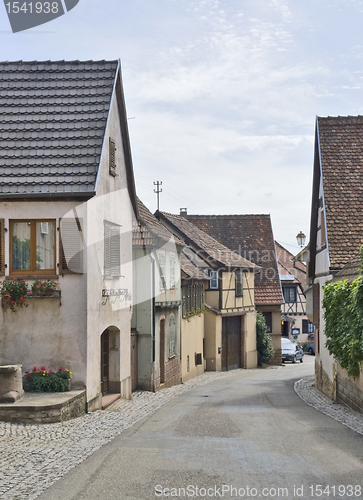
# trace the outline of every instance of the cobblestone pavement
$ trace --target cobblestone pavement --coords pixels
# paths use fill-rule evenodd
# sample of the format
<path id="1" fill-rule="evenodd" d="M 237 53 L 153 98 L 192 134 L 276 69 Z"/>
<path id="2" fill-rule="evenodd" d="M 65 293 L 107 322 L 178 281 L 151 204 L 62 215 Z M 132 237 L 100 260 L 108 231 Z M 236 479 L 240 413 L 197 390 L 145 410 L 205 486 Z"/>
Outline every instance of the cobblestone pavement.
<path id="1" fill-rule="evenodd" d="M 140 391 L 133 393 L 133 401 L 118 400 L 105 411 L 98 411 L 64 423 L 30 425 L 0 422 L 0 500 L 33 500 L 69 471 L 122 432 L 175 397 L 195 387 L 199 387 L 213 381 L 235 376 L 239 372 L 246 376 L 258 370 L 235 370 L 231 372 L 208 372 L 183 384 L 155 393 Z M 295 385 L 295 391 L 306 403 L 348 426 L 363 435 L 363 416 L 331 401 L 316 390 L 313 386 L 313 379 L 300 379 Z"/>
<path id="2" fill-rule="evenodd" d="M 301 379 L 294 384 L 295 391 L 304 402 L 332 418 L 340 422 L 358 433 L 363 435 L 363 415 L 345 406 L 331 400 L 315 388 L 314 377 L 310 377 L 305 379 Z"/>

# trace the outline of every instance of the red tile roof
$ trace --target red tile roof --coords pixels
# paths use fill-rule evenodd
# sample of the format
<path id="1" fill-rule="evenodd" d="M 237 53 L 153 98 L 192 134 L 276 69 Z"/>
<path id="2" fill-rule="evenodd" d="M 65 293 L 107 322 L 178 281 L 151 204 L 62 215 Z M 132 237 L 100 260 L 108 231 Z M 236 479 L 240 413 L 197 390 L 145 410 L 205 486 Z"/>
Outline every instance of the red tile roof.
<path id="1" fill-rule="evenodd" d="M 274 240 L 270 216 L 266 215 L 185 215 L 188 220 L 230 249 L 234 252 L 253 262 L 262 268 L 260 273 L 255 275 L 255 300 L 257 305 L 283 304 L 283 300 L 276 257 Z"/>
<path id="2" fill-rule="evenodd" d="M 133 246 L 153 246 L 157 245 L 161 242 L 168 242 L 172 239 L 176 244 L 183 245 L 183 244 L 178 238 L 174 237 L 170 231 L 164 226 L 158 220 L 147 208 L 141 201 L 140 199 L 137 199 L 139 215 L 139 221 L 133 220 Z"/>
<path id="3" fill-rule="evenodd" d="M 208 233 L 198 227 L 184 217 L 164 212 L 157 212 L 156 215 L 163 222 L 169 223 L 172 227 L 176 229 L 178 236 L 181 235 L 187 245 L 192 242 L 193 244 L 204 252 L 214 261 L 228 267 L 238 267 L 248 269 L 257 269 L 258 267 L 252 262 L 243 257 L 238 253 L 227 247 Z"/>
<path id="4" fill-rule="evenodd" d="M 280 275 L 291 275 L 295 276 L 294 283 L 301 283 L 304 290 L 306 287 L 306 265 L 300 261 L 295 259 L 294 255 L 276 241 L 275 245 L 279 271 Z"/>
<path id="5" fill-rule="evenodd" d="M 323 179 L 323 185 L 327 227 L 327 235 L 330 264 L 331 269 L 340 269 L 352 259 L 358 252 L 363 241 L 363 116 L 349 116 L 347 117 L 318 117 L 317 122 L 320 151 L 320 157 Z"/>

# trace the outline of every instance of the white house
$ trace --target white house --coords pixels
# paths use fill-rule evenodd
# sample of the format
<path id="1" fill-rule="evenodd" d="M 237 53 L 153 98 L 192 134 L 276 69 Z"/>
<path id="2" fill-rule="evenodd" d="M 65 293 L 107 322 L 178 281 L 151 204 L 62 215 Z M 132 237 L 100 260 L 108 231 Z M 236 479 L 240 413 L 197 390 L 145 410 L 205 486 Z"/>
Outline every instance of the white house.
<path id="1" fill-rule="evenodd" d="M 131 398 L 130 341 L 132 305 L 132 221 L 138 213 L 121 75 L 120 61 L 0 62 L 0 280 L 23 278 L 30 288 L 35 280 L 54 279 L 58 284 L 58 292 L 49 297 L 26 297 L 27 307 L 11 310 L 3 297 L 0 312 L 0 364 L 22 364 L 24 371 L 43 365 L 54 370 L 61 366 L 73 372 L 73 387 L 86 390 L 87 411 L 102 408 L 102 396 L 112 393 Z"/>

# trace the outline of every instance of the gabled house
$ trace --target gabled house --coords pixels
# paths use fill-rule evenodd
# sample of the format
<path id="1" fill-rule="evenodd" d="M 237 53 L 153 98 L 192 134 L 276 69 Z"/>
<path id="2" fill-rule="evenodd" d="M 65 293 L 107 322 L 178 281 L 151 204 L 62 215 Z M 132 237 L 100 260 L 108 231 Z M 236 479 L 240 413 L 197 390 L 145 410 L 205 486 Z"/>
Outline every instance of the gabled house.
<path id="1" fill-rule="evenodd" d="M 362 209 L 363 191 L 363 116 L 350 116 L 346 117 L 316 117 L 312 203 L 310 229 L 310 260 L 308 266 L 309 289 L 307 293 L 308 316 L 315 326 L 315 341 L 316 361 L 315 370 L 317 387 L 333 399 L 337 397 L 336 375 L 339 368 L 326 348 L 325 323 L 322 310 L 323 288 L 324 284 L 335 276 L 358 254 L 363 241 L 363 213 Z M 356 381 L 362 392 L 363 382 Z M 348 379 L 352 391 L 355 383 Z"/>
<path id="2" fill-rule="evenodd" d="M 87 411 L 102 408 L 102 397 L 112 393 L 127 398 L 131 397 L 130 340 L 132 301 L 132 221 L 138 212 L 119 60 L 111 61 L 2 62 L 0 68 L 0 281 L 23 278 L 30 289 L 36 283 L 50 279 L 58 282 L 57 292 L 45 297 L 28 295 L 25 300 L 27 307 L 12 312 L 3 297 L 0 312 L 0 364 L 22 364 L 24 372 L 43 365 L 54 370 L 63 367 L 73 372 L 72 388 L 85 390 Z"/>
<path id="3" fill-rule="evenodd" d="M 236 254 L 250 261 L 260 268 L 260 272 L 255 273 L 255 302 L 256 310 L 264 314 L 269 332 L 271 335 L 275 354 L 270 363 L 281 365 L 281 307 L 283 300 L 276 255 L 274 239 L 270 216 L 266 215 L 188 215 L 187 210 L 183 208 L 183 216 L 203 231 L 227 247 Z"/>
<path id="4" fill-rule="evenodd" d="M 171 232 L 185 243 L 190 251 L 186 256 L 204 273 L 208 273 L 208 285 L 205 291 L 204 329 L 204 347 L 205 369 L 209 371 L 229 370 L 241 367 L 250 368 L 257 366 L 256 336 L 256 316 L 254 274 L 258 267 L 251 262 L 232 251 L 204 232 L 184 217 L 162 212 L 156 212 L 156 216 Z"/>
<path id="5" fill-rule="evenodd" d="M 181 307 L 182 303 L 181 288 L 180 254 L 184 244 L 175 238 L 157 219 L 138 198 L 139 221 L 134 221 L 133 230 L 133 266 L 134 286 L 132 327 L 137 337 L 137 384 L 133 387 L 145 390 L 154 391 L 177 384 L 181 383 L 181 341 L 180 337 L 181 329 Z"/>
<path id="6" fill-rule="evenodd" d="M 308 319 L 306 315 L 306 298 L 305 294 L 306 284 L 306 265 L 279 243 L 275 241 L 276 252 L 280 278 L 284 300 L 282 307 L 281 326 L 282 324 L 282 335 L 297 341 L 301 344 L 311 343 L 314 338 L 314 325 Z"/>

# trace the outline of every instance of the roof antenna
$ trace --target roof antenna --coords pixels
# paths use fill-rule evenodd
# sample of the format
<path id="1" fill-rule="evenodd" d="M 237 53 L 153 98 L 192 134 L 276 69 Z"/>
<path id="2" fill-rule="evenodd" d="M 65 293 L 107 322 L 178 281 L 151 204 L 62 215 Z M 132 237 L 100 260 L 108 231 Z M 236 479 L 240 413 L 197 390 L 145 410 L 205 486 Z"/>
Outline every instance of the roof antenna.
<path id="1" fill-rule="evenodd" d="M 157 195 L 157 209 L 159 212 L 160 204 L 160 196 L 159 196 L 162 191 L 163 190 L 158 188 L 162 185 L 162 181 L 157 181 L 152 183 L 157 186 L 156 191 L 154 188 L 154 193 L 158 194 Z"/>

